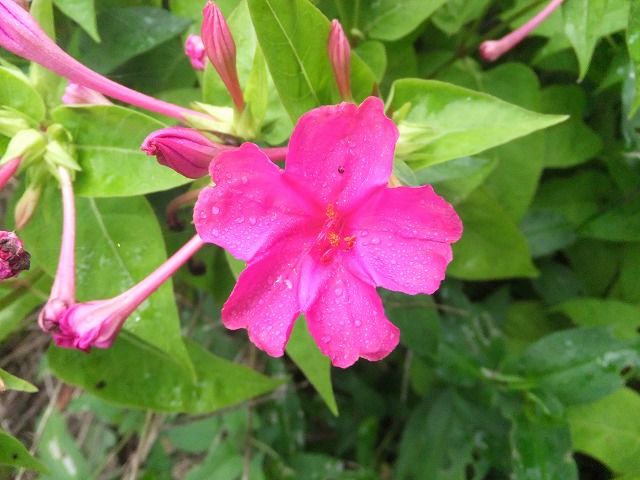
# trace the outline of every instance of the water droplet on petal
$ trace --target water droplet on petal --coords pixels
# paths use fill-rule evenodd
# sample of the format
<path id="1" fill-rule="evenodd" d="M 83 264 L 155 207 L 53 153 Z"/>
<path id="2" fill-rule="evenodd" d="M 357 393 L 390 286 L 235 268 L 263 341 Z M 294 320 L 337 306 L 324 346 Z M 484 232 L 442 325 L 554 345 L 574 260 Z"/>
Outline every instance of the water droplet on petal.
<path id="1" fill-rule="evenodd" d="M 292 289 L 292 282 L 288 279 L 287 279 L 284 281 L 286 286 L 288 289 Z"/>
<path id="2" fill-rule="evenodd" d="M 336 288 L 334 291 L 336 296 L 341 296 L 343 292 L 344 291 L 340 288 Z"/>
<path id="3" fill-rule="evenodd" d="M 375 245 L 379 244 L 380 243 L 380 239 L 376 237 L 374 237 L 371 239 L 371 243 Z"/>
<path id="4" fill-rule="evenodd" d="M 211 210 L 212 214 L 216 215 L 220 213 L 220 208 L 216 206 L 213 206 Z"/>
<path id="5" fill-rule="evenodd" d="M 354 322 L 354 323 L 356 327 L 360 327 L 362 323 L 361 320 L 357 319 Z"/>
<path id="6" fill-rule="evenodd" d="M 235 223 L 236 223 L 240 224 L 244 222 L 244 218 L 245 217 L 241 216 L 235 219 Z"/>
<path id="7" fill-rule="evenodd" d="M 242 176 L 241 178 L 241 182 L 244 184 L 248 183 L 248 178 L 246 176 Z"/>
<path id="8" fill-rule="evenodd" d="M 365 237 L 368 235 L 368 231 L 367 230 L 363 230 L 360 232 L 360 236 Z"/>
<path id="9" fill-rule="evenodd" d="M 328 336 L 323 336 L 321 339 L 322 342 L 325 343 L 329 343 L 331 340 L 332 339 Z"/>
<path id="10" fill-rule="evenodd" d="M 256 218 L 254 217 L 249 217 L 249 219 L 248 220 L 251 225 L 255 225 L 256 223 Z"/>

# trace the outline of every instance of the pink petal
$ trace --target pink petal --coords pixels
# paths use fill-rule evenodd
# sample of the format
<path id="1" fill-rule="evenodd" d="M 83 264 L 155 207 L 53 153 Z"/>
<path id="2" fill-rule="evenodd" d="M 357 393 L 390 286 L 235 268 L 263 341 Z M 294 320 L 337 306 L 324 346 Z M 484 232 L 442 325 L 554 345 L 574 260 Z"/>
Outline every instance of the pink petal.
<path id="1" fill-rule="evenodd" d="M 346 368 L 355 363 L 360 357 L 373 361 L 383 359 L 398 345 L 400 332 L 385 316 L 382 303 L 374 287 L 366 283 L 345 269 L 341 262 L 335 262 L 325 269 L 325 278 L 316 299 L 306 313 L 310 332 L 323 354 L 329 356 L 334 366 Z"/>
<path id="2" fill-rule="evenodd" d="M 450 244 L 456 242 L 462 235 L 462 224 L 453 207 L 435 193 L 430 185 L 416 188 L 404 187 L 385 189 L 372 198 L 358 211 L 354 213 L 350 224 L 356 238 L 354 249 L 362 269 L 367 272 L 375 284 L 385 288 L 410 294 L 423 293 L 431 294 L 437 290 L 445 275 L 445 270 L 452 257 Z"/>
<path id="3" fill-rule="evenodd" d="M 306 230 L 322 220 L 312 221 L 308 217 L 311 213 L 311 208 L 305 201 L 288 183 L 277 166 L 255 145 L 246 143 L 236 150 L 221 153 L 209 168 L 215 186 L 204 189 L 200 194 L 194 210 L 194 221 L 197 232 L 204 241 L 216 244 L 226 249 L 237 258 L 248 261 L 261 249 L 270 245 L 285 232 L 293 229 Z"/>
<path id="4" fill-rule="evenodd" d="M 289 338 L 294 322 L 300 311 L 298 296 L 300 281 L 298 262 L 311 241 L 297 233 L 278 242 L 268 253 L 253 260 L 241 274 L 235 287 L 222 310 L 222 320 L 225 326 L 232 330 L 246 328 L 252 343 L 272 356 L 278 357 L 283 355 L 285 346 Z"/>
<path id="5" fill-rule="evenodd" d="M 386 185 L 391 173 L 395 144 L 399 133 L 393 122 L 384 115 L 384 107 L 382 101 L 374 97 L 369 97 L 359 106 L 349 103 L 317 108 L 307 113 L 300 118 L 291 137 L 284 174 L 306 187 L 323 207 L 333 202 L 344 211 L 373 189 Z"/>

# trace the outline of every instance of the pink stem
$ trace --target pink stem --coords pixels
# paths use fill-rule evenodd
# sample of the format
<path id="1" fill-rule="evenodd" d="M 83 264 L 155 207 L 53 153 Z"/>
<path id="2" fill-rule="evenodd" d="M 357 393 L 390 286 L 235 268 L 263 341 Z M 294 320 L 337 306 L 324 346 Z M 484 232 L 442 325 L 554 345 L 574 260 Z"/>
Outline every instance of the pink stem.
<path id="1" fill-rule="evenodd" d="M 58 167 L 63 207 L 63 228 L 60 253 L 55 279 L 51 291 L 50 298 L 59 300 L 69 306 L 75 303 L 75 223 L 76 217 L 74 197 L 72 183 L 69 173 L 65 167 Z"/>
<path id="2" fill-rule="evenodd" d="M 0 190 L 4 187 L 13 176 L 17 170 L 20 165 L 21 161 L 21 157 L 17 157 L 12 159 L 8 162 L 0 166 Z"/>
<path id="3" fill-rule="evenodd" d="M 564 0 L 551 0 L 549 4 L 534 17 L 519 28 L 498 40 L 484 42 L 481 46 L 481 51 L 485 48 L 489 50 L 485 56 L 488 60 L 495 60 L 513 48 L 527 37 L 531 32 L 562 4 Z M 483 45 L 488 46 L 483 48 Z"/>
<path id="4" fill-rule="evenodd" d="M 192 239 L 191 239 L 153 272 L 140 282 L 123 294 L 122 293 L 123 300 L 126 304 L 126 310 L 132 312 L 136 308 L 150 295 L 156 290 L 183 265 L 206 243 L 196 234 Z"/>

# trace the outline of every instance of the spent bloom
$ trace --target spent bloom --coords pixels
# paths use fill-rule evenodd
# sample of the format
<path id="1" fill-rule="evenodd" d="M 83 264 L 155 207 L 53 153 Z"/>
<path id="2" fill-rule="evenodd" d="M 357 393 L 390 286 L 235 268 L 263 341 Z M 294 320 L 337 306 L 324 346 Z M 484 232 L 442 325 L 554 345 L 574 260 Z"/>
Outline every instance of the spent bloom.
<path id="1" fill-rule="evenodd" d="M 184 45 L 185 54 L 189 59 L 192 66 L 195 70 L 204 70 L 205 66 L 205 51 L 204 44 L 200 36 L 191 34 L 187 38 Z"/>
<path id="2" fill-rule="evenodd" d="M 350 82 L 350 69 L 351 49 L 347 38 L 339 21 L 334 19 L 331 23 L 331 28 L 328 43 L 328 55 L 334 74 L 340 95 L 343 100 L 351 100 L 352 96 Z"/>
<path id="3" fill-rule="evenodd" d="M 155 131 L 146 137 L 140 149 L 149 155 L 156 156 L 159 163 L 168 167 L 189 178 L 195 179 L 205 176 L 208 172 L 210 162 L 216 155 L 227 147 L 215 143 L 198 131 L 194 129 L 182 127 L 170 127 Z"/>
<path id="4" fill-rule="evenodd" d="M 451 244 L 461 237 L 462 225 L 453 207 L 435 193 L 431 186 L 388 188 L 398 131 L 392 121 L 385 117 L 381 100 L 370 96 L 359 107 L 349 102 L 315 109 L 300 118 L 291 137 L 284 170 L 273 164 L 257 146 L 246 142 L 237 150 L 221 153 L 209 168 L 214 184 L 201 192 L 194 211 L 194 224 L 203 241 L 220 245 L 247 264 L 222 311 L 223 324 L 230 329 L 246 328 L 252 343 L 274 357 L 282 355 L 294 322 L 301 312 L 306 315 L 310 332 L 321 350 L 337 367 L 349 367 L 360 357 L 376 361 L 390 353 L 399 342 L 399 331 L 386 317 L 376 286 L 411 294 L 435 292 L 443 279 L 446 267 L 452 258 Z"/>
<path id="5" fill-rule="evenodd" d="M 30 269 L 30 254 L 24 250 L 24 246 L 22 241 L 15 233 L 6 231 L 0 231 L 0 281 L 17 276 L 21 271 Z"/>
<path id="6" fill-rule="evenodd" d="M 519 28 L 498 40 L 490 40 L 482 42 L 479 48 L 480 53 L 483 58 L 488 61 L 494 61 L 513 48 L 522 41 L 552 13 L 562 4 L 564 0 L 551 0 L 548 5 L 535 16 Z"/>
<path id="7" fill-rule="evenodd" d="M 94 90 L 112 98 L 155 112 L 182 120 L 192 117 L 203 117 L 201 113 L 159 100 L 128 88 L 113 81 L 84 66 L 65 52 L 52 40 L 46 34 L 31 15 L 13 0 L 0 0 L 0 46 L 17 55 L 37 63 L 72 82 Z"/>
<path id="8" fill-rule="evenodd" d="M 115 297 L 108 299 L 71 304 L 59 309 L 46 325 L 41 324 L 45 330 L 51 332 L 57 347 L 72 348 L 88 351 L 93 347 L 100 348 L 110 348 L 128 317 L 205 243 L 196 235 L 157 269 L 143 280 L 125 292 Z"/>
<path id="9" fill-rule="evenodd" d="M 203 21 L 201 31 L 201 36 L 206 54 L 228 90 L 238 111 L 244 110 L 244 100 L 238 77 L 236 66 L 236 46 L 229 27 L 220 9 L 214 2 L 208 1 L 203 11 Z"/>
<path id="10" fill-rule="evenodd" d="M 82 85 L 72 82 L 68 82 L 63 95 L 62 100 L 63 103 L 69 105 L 111 105 L 112 103 L 105 96 L 98 92 Z"/>

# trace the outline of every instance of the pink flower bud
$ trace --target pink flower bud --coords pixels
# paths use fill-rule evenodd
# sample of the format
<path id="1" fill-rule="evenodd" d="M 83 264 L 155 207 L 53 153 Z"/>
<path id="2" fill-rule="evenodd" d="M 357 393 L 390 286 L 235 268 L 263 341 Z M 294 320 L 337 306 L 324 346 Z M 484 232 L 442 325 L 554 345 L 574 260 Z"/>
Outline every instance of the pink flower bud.
<path id="1" fill-rule="evenodd" d="M 14 210 L 15 224 L 15 230 L 21 230 L 29 222 L 39 202 L 41 192 L 41 188 L 38 186 L 32 186 L 28 186 L 16 205 Z"/>
<path id="2" fill-rule="evenodd" d="M 221 78 L 227 88 L 238 111 L 242 111 L 244 107 L 243 95 L 238 78 L 236 67 L 236 46 L 228 25 L 221 11 L 217 5 L 209 0 L 203 11 L 203 20 L 201 32 L 201 36 L 204 46 L 206 54 Z"/>
<path id="3" fill-rule="evenodd" d="M 204 44 L 200 36 L 196 35 L 189 35 L 186 40 L 184 47 L 185 54 L 189 59 L 193 68 L 196 70 L 204 70 L 205 66 L 205 51 Z"/>
<path id="4" fill-rule="evenodd" d="M 87 87 L 85 87 L 77 83 L 69 82 L 62 98 L 62 102 L 67 105 L 112 105 L 112 102 L 100 93 Z"/>
<path id="5" fill-rule="evenodd" d="M 21 271 L 30 269 L 30 254 L 24 250 L 23 242 L 12 232 L 0 231 L 0 281 L 17 276 Z"/>
<path id="6" fill-rule="evenodd" d="M 74 304 L 70 304 L 57 300 L 50 300 L 40 313 L 39 322 L 42 329 L 51 333 L 56 344 L 61 347 L 78 349 L 88 351 L 92 347 L 109 349 L 127 319 L 136 309 L 143 302 L 204 245 L 203 241 L 196 235 L 157 269 L 143 280 L 125 292 L 113 298 Z"/>
<path id="7" fill-rule="evenodd" d="M 479 48 L 480 55 L 487 61 L 495 61 L 505 53 L 509 51 L 522 41 L 541 23 L 562 4 L 564 0 L 551 0 L 547 6 L 534 17 L 519 28 L 498 40 L 490 40 L 482 42 Z"/>
<path id="8" fill-rule="evenodd" d="M 146 154 L 156 156 L 159 163 L 166 166 L 187 177 L 195 179 L 207 175 L 209 171 L 209 164 L 217 154 L 228 147 L 214 143 L 197 130 L 183 127 L 170 127 L 152 132 L 144 141 L 141 148 Z"/>
<path id="9" fill-rule="evenodd" d="M 21 161 L 21 157 L 17 157 L 1 165 L 0 166 L 0 190 L 6 185 L 16 172 L 20 165 Z"/>
<path id="10" fill-rule="evenodd" d="M 334 19 L 331 23 L 331 29 L 328 42 L 328 54 L 341 98 L 348 101 L 352 100 L 350 81 L 350 69 L 351 49 L 347 38 L 339 21 Z"/>

